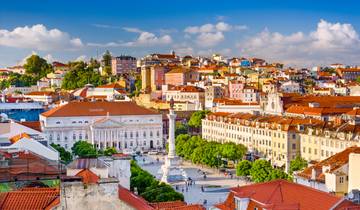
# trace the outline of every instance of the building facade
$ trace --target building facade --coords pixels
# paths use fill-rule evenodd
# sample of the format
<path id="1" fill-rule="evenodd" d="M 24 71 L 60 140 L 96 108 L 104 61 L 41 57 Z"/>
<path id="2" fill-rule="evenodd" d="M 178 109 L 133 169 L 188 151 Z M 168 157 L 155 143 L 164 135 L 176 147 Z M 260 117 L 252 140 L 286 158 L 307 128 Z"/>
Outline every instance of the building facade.
<path id="1" fill-rule="evenodd" d="M 85 140 L 94 145 L 99 149 L 103 149 L 109 147 L 114 147 L 120 151 L 125 149 L 140 150 L 148 150 L 154 148 L 163 148 L 162 127 L 162 115 L 139 106 L 131 102 L 115 102 L 97 101 L 95 102 L 72 102 L 45 112 L 40 115 L 40 119 L 42 130 L 48 138 L 50 143 L 59 144 L 69 151 L 74 143 L 81 140 Z"/>
<path id="2" fill-rule="evenodd" d="M 112 74 L 114 75 L 118 75 L 128 73 L 135 71 L 137 67 L 136 64 L 136 58 L 131 56 L 119 56 L 117 57 L 113 57 L 111 61 L 112 69 Z"/>

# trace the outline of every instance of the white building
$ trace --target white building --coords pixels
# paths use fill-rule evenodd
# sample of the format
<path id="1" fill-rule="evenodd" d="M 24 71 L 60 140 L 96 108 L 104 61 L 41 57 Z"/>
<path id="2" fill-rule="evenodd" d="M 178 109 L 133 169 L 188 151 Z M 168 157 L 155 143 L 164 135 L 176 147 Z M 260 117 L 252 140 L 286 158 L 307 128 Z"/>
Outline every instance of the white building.
<path id="1" fill-rule="evenodd" d="M 293 81 L 290 81 L 283 83 L 280 88 L 282 92 L 289 93 L 299 93 L 300 91 L 300 87 L 299 83 Z"/>
<path id="2" fill-rule="evenodd" d="M 47 135 L 49 142 L 59 144 L 69 150 L 77 140 L 86 140 L 93 144 L 99 149 L 103 149 L 107 147 L 114 147 L 118 150 L 128 149 L 139 150 L 148 150 L 152 148 L 159 148 L 163 147 L 162 130 L 162 115 L 148 109 L 139 106 L 131 102 L 117 102 L 98 101 L 94 102 L 71 102 L 40 114 L 40 120 L 43 133 Z"/>

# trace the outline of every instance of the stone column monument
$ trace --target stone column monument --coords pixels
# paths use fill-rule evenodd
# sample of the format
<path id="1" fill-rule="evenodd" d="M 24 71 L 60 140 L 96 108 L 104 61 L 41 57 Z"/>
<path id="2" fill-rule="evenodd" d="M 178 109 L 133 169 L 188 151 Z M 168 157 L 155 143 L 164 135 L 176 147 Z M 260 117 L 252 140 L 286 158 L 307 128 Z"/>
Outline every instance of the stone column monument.
<path id="1" fill-rule="evenodd" d="M 180 167 L 180 160 L 178 156 L 176 156 L 175 143 L 175 123 L 176 115 L 173 108 L 174 106 L 174 102 L 173 97 L 170 101 L 170 110 L 168 115 L 167 115 L 169 119 L 169 134 L 168 145 L 169 151 L 167 157 L 166 157 L 164 165 L 162 165 L 162 173 L 163 175 L 161 181 L 167 183 L 182 181 L 187 179 L 187 176 L 185 171 L 181 168 Z"/>

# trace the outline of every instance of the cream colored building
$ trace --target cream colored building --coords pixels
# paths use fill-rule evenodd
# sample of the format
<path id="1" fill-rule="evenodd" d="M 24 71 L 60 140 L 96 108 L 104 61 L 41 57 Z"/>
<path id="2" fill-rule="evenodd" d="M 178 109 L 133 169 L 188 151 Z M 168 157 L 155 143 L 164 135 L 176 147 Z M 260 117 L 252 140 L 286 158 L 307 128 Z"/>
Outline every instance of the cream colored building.
<path id="1" fill-rule="evenodd" d="M 300 172 L 294 174 L 294 181 L 300 184 L 308 186 L 322 191 L 334 193 L 338 195 L 344 195 L 351 191 L 360 189 L 360 173 L 359 169 L 360 159 L 360 147 L 350 147 L 330 157 L 307 168 Z"/>
<path id="2" fill-rule="evenodd" d="M 300 137 L 297 132 L 304 129 L 304 125 L 308 125 L 311 121 L 307 119 L 289 118 L 270 115 L 265 116 L 240 113 L 236 114 L 230 113 L 219 112 L 210 114 L 202 121 L 202 137 L 207 140 L 221 142 L 219 143 L 232 142 L 245 145 L 249 150 L 271 161 L 274 166 L 282 167 L 283 166 L 288 169 L 291 160 L 300 154 Z M 318 121 L 311 123 L 320 123 Z"/>

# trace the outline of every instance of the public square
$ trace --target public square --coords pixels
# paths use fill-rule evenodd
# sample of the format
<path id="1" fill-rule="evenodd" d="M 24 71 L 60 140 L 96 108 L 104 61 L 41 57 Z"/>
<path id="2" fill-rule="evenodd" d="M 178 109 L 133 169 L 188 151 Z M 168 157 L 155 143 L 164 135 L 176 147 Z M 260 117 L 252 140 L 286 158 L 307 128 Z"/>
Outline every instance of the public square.
<path id="1" fill-rule="evenodd" d="M 232 179 L 230 175 L 225 176 L 224 173 L 219 173 L 219 171 L 215 169 L 206 168 L 192 164 L 188 162 L 183 162 L 182 167 L 186 172 L 188 177 L 189 177 L 193 180 L 192 184 L 187 185 L 183 182 L 173 183 L 172 186 L 179 192 L 183 193 L 186 202 L 190 204 L 197 203 L 204 204 L 205 207 L 208 208 L 219 202 L 223 202 L 226 198 L 230 189 L 228 188 L 244 185 L 246 184 L 246 181 L 239 179 L 234 175 Z M 160 181 L 162 176 L 161 171 L 161 166 L 164 162 L 165 156 L 146 155 L 144 156 L 139 156 L 135 159 L 137 159 L 139 165 L 145 170 L 149 172 L 153 175 Z M 203 171 L 206 173 L 206 179 L 204 179 Z"/>

